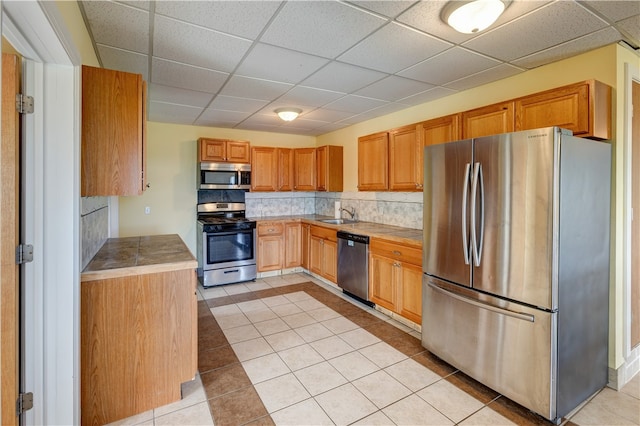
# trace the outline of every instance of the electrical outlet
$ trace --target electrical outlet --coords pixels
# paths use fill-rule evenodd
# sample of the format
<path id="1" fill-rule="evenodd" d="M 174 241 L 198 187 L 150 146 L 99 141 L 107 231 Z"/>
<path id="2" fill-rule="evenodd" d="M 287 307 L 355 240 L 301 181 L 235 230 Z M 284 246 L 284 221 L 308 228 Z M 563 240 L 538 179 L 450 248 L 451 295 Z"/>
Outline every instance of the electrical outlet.
<path id="1" fill-rule="evenodd" d="M 149 206 L 146 206 L 145 209 L 145 214 L 148 215 L 150 214 L 151 210 Z"/>

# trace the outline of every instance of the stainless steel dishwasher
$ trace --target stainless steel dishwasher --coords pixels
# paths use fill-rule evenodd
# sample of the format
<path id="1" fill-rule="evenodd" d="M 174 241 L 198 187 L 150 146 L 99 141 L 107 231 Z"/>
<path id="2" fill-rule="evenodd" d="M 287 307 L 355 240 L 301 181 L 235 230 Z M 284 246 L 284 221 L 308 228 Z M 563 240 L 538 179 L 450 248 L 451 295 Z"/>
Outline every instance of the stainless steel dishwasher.
<path id="1" fill-rule="evenodd" d="M 337 231 L 338 249 L 337 283 L 344 293 L 356 298 L 372 307 L 373 303 L 369 301 L 368 292 L 368 265 L 369 243 L 369 237 L 342 231 Z"/>

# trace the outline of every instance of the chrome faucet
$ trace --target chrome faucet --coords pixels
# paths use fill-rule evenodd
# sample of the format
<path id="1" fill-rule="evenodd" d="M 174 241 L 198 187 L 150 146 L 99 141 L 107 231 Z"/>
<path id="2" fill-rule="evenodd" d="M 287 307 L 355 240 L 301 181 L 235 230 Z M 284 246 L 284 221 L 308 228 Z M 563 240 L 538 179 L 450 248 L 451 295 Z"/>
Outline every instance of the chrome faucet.
<path id="1" fill-rule="evenodd" d="M 340 210 L 341 212 L 343 211 L 347 212 L 350 216 L 352 220 L 355 220 L 355 213 L 356 215 L 355 207 L 352 207 L 351 210 L 349 210 L 345 208 L 341 208 Z"/>

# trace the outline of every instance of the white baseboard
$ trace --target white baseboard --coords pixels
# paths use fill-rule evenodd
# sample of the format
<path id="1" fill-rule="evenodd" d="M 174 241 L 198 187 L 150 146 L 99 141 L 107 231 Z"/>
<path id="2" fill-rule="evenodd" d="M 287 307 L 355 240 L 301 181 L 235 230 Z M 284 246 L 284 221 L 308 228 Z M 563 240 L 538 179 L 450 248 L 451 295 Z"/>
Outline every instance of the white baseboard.
<path id="1" fill-rule="evenodd" d="M 607 386 L 619 391 L 626 384 L 637 374 L 640 372 L 640 346 L 636 346 L 630 353 L 624 364 L 617 369 L 609 368 L 609 381 Z"/>

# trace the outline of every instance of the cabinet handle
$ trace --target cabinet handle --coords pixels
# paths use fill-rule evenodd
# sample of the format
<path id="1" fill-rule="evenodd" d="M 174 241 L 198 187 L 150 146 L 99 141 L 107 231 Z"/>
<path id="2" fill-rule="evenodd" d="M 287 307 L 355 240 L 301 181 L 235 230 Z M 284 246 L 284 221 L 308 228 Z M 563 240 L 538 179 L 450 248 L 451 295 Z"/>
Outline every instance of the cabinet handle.
<path id="1" fill-rule="evenodd" d="M 399 256 L 403 254 L 399 251 L 395 250 L 393 252 L 394 255 Z"/>

